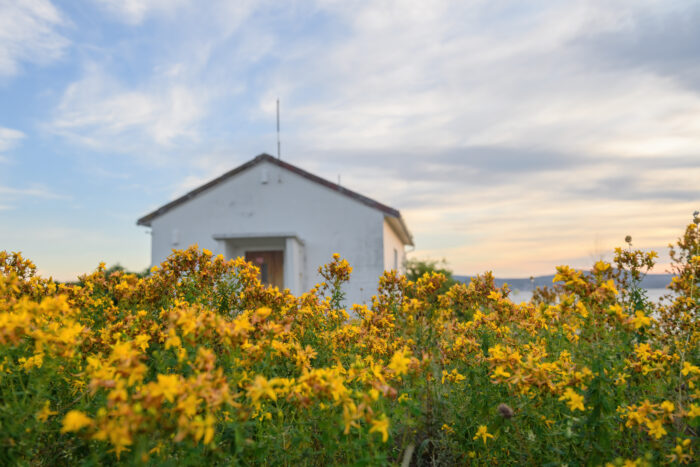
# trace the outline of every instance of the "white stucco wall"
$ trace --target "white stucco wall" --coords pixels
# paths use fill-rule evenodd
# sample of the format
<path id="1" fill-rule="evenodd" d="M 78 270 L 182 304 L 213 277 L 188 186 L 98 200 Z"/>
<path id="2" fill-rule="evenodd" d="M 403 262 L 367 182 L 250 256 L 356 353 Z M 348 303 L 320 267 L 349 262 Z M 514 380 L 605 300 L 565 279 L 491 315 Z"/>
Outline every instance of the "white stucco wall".
<path id="1" fill-rule="evenodd" d="M 348 197 L 268 162 L 264 161 L 201 193 L 152 220 L 152 264 L 158 264 L 170 254 L 173 248 L 183 249 L 196 242 L 201 247 L 230 257 L 242 255 L 246 248 L 227 248 L 228 242 L 213 239 L 213 235 L 230 235 L 272 233 L 294 233 L 303 245 L 288 240 L 272 239 L 269 246 L 286 245 L 304 274 L 290 277 L 285 270 L 285 286 L 297 294 L 307 290 L 322 279 L 317 272 L 319 266 L 330 261 L 332 254 L 336 252 L 348 260 L 354 270 L 347 288 L 346 304 L 367 302 L 375 292 L 378 280 L 384 269 L 386 262 L 384 247 L 388 237 L 385 233 L 383 213 Z M 177 244 L 173 244 L 173 231 L 177 231 Z"/>
<path id="2" fill-rule="evenodd" d="M 393 229 L 385 219 L 383 222 L 383 239 L 384 261 L 384 270 L 390 270 L 395 269 L 402 275 L 405 271 L 405 248 L 403 243 Z M 394 253 L 396 250 L 396 257 Z"/>

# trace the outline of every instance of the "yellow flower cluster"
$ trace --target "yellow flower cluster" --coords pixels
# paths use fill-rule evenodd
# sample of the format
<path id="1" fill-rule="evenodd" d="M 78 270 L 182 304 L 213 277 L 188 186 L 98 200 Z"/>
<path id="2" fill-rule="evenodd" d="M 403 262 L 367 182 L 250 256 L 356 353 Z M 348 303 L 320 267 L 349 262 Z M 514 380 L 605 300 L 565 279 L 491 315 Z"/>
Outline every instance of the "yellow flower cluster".
<path id="1" fill-rule="evenodd" d="M 323 281 L 300 296 L 259 283 L 257 269 L 241 259 L 227 260 L 195 246 L 175 253 L 144 277 L 118 272 L 108 274 L 104 265 L 70 285 L 38 277 L 34 265 L 16 253 L 0 252 L 0 446 L 8 463 L 50 463 L 57 458 L 89 463 L 163 463 L 192 465 L 250 463 L 376 464 L 433 461 L 444 464 L 572 462 L 601 464 L 686 463 L 694 461 L 700 415 L 700 332 L 698 324 L 700 261 L 686 252 L 700 245 L 700 235 L 696 225 L 687 229 L 675 255 L 678 273 L 670 287 L 675 293 L 660 305 L 650 303 L 636 286 L 644 268 L 652 267 L 654 255 L 619 249 L 614 264 L 597 262 L 589 272 L 559 266 L 552 287 L 538 290 L 529 303 L 512 303 L 508 286 L 497 288 L 490 273 L 447 287 L 447 277 L 433 272 L 412 280 L 389 271 L 380 278 L 378 290 L 369 303 L 345 307 L 342 290 L 353 269 L 338 254 L 318 271 Z"/>

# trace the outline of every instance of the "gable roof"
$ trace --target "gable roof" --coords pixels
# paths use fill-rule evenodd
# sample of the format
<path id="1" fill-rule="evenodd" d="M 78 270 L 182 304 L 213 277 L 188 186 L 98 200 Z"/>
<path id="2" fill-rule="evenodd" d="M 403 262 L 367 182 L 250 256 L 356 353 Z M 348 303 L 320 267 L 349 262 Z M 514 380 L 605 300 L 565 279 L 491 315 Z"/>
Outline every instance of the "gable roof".
<path id="1" fill-rule="evenodd" d="M 404 244 L 413 245 L 412 237 L 401 216 L 400 211 L 334 183 L 310 173 L 298 167 L 283 161 L 268 154 L 264 153 L 233 169 L 176 199 L 164 205 L 152 212 L 138 219 L 137 225 L 151 226 L 152 220 L 195 197 L 201 193 L 262 162 L 268 162 L 278 166 L 309 180 L 353 199 L 383 213 Z"/>

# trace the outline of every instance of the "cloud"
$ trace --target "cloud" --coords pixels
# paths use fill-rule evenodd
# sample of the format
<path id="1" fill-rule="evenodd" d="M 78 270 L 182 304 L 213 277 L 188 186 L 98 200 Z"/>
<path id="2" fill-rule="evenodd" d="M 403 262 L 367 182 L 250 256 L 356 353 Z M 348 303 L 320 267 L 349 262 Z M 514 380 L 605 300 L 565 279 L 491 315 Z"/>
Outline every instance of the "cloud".
<path id="1" fill-rule="evenodd" d="M 131 26 L 139 26 L 149 19 L 170 21 L 174 21 L 175 26 L 185 35 L 195 31 L 205 36 L 217 35 L 223 33 L 224 37 L 234 32 L 249 15 L 252 10 L 263 7 L 266 3 L 250 0 L 209 0 L 204 7 L 201 2 L 190 0 L 96 0 L 102 9 L 114 16 L 118 20 Z"/>
<path id="2" fill-rule="evenodd" d="M 205 114 L 208 98 L 206 90 L 161 77 L 145 84 L 138 89 L 128 88 L 118 80 L 106 74 L 98 66 L 90 66 L 82 79 L 71 84 L 64 93 L 49 127 L 51 131 L 97 150 L 118 153 L 129 153 L 140 152 L 147 157 L 143 152 L 165 147 L 172 147 L 177 142 L 197 140 L 199 134 L 197 125 Z"/>
<path id="3" fill-rule="evenodd" d="M 309 87 L 318 89 L 317 99 L 305 99 L 291 117 L 302 119 L 307 130 L 300 137 L 300 145 L 328 151 L 340 148 L 359 151 L 381 148 L 400 150 L 416 148 L 445 149 L 470 146 L 509 146 L 519 150 L 535 149 L 562 152 L 575 151 L 590 155 L 660 155 L 672 150 L 698 151 L 700 143 L 696 137 L 700 118 L 700 99 L 697 94 L 680 89 L 672 80 L 648 70 L 600 67 L 572 44 L 582 35 L 601 29 L 608 32 L 613 26 L 593 22 L 608 9 L 567 2 L 566 7 L 552 6 L 531 12 L 499 12 L 496 6 L 481 5 L 450 9 L 436 8 L 424 13 L 392 3 L 369 3 L 355 13 L 342 10 L 351 32 L 339 42 L 321 46 L 297 62 L 281 66 L 280 75 L 294 80 L 286 100 L 294 101 L 297 95 L 307 96 Z M 313 69 L 314 73 L 295 75 L 291 68 Z M 618 21 L 632 13 L 622 8 Z"/>
<path id="4" fill-rule="evenodd" d="M 700 50 L 697 45 L 700 41 L 700 28 L 696 27 L 700 20 L 700 4 L 683 2 L 666 2 L 661 9 L 641 9 L 632 14 L 624 16 L 624 23 L 610 28 L 582 35 L 574 40 L 571 44 L 586 54 L 587 61 L 612 69 L 624 68 L 638 70 L 643 69 L 665 77 L 670 77 L 679 84 L 695 91 L 700 91 Z"/>
<path id="5" fill-rule="evenodd" d="M 141 24 L 147 16 L 151 14 L 169 14 L 181 6 L 191 2 L 188 0 L 98 0 L 98 2 L 104 9 L 117 16 L 120 20 L 133 25 Z"/>
<path id="6" fill-rule="evenodd" d="M 700 141 L 696 138 L 700 116 L 700 98 L 696 93 L 680 88 L 674 80 L 647 68 L 611 68 L 582 48 L 577 40 L 597 34 L 622 34 L 626 17 L 645 14 L 645 8 L 660 9 L 655 4 L 624 4 L 625 8 L 611 9 L 606 5 L 585 2 L 547 3 L 544 8 L 513 10 L 496 2 L 448 8 L 443 4 L 409 7 L 389 2 L 373 2 L 369 4 L 330 7 L 348 31 L 346 35 L 329 43 L 324 43 L 300 57 L 281 63 L 270 87 L 284 86 L 283 102 L 292 102 L 291 119 L 306 130 L 299 137 L 298 146 L 331 152 L 339 148 L 361 152 L 379 149 L 407 150 L 422 148 L 437 150 L 475 146 L 507 146 L 520 150 L 544 150 L 592 155 L 663 155 L 675 150 L 700 151 Z M 657 40 L 672 40 L 664 35 Z"/>
<path id="7" fill-rule="evenodd" d="M 161 29 L 174 34 L 165 42 L 155 35 L 146 39 L 137 34 L 103 48 L 100 54 L 85 59 L 81 78 L 67 86 L 46 127 L 52 132 L 68 139 L 74 143 L 102 152 L 133 154 L 153 160 L 174 157 L 173 152 L 208 151 L 207 142 L 200 144 L 202 133 L 201 123 L 208 119 L 207 133 L 222 126 L 214 119 L 213 110 L 231 115 L 231 98 L 245 91 L 245 67 L 252 66 L 272 48 L 273 36 L 248 27 L 246 21 L 259 5 L 248 1 L 235 2 L 215 1 L 203 9 L 199 3 L 188 1 L 117 1 L 102 0 L 103 7 L 134 27 L 151 17 Z"/>
<path id="8" fill-rule="evenodd" d="M 41 184 L 30 184 L 28 187 L 20 188 L 0 185 L 0 198 L 3 202 L 0 206 L 0 210 L 10 210 L 15 209 L 17 202 L 29 199 L 35 199 L 44 202 L 51 200 L 67 200 L 72 198 L 70 196 L 57 193 L 53 191 L 49 188 Z"/>
<path id="9" fill-rule="evenodd" d="M 64 195 L 58 194 L 52 191 L 44 186 L 35 184 L 27 188 L 14 188 L 6 186 L 0 186 L 0 193 L 3 197 L 12 199 L 15 198 L 22 198 L 31 197 L 45 199 L 68 199 L 69 197 Z"/>
<path id="10" fill-rule="evenodd" d="M 56 7 L 49 0 L 26 0 L 22 1 L 0 0 L 0 75 L 11 76 L 16 75 L 20 70 L 22 62 L 44 65 L 62 57 L 70 41 L 56 30 L 66 25 L 67 21 Z"/>
<path id="11" fill-rule="evenodd" d="M 4 160 L 2 157 L 2 153 L 8 151 L 14 147 L 25 137 L 24 133 L 18 130 L 4 127 L 0 127 L 0 161 Z"/>

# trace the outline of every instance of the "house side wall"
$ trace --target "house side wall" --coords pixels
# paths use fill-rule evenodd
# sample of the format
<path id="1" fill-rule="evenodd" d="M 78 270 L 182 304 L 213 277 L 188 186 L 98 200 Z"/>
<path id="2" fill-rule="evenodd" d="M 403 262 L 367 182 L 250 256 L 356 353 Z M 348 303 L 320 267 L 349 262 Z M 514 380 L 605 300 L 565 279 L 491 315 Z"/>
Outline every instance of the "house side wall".
<path id="1" fill-rule="evenodd" d="M 284 265 L 285 271 L 285 282 L 290 290 L 297 295 L 308 289 L 304 281 L 305 257 L 305 250 L 302 244 L 296 238 L 290 237 L 285 239 L 286 261 Z"/>
<path id="2" fill-rule="evenodd" d="M 383 245 L 384 269 L 389 270 L 396 269 L 400 274 L 404 274 L 405 270 L 405 247 L 403 243 L 392 227 L 389 224 L 385 218 L 383 221 Z M 397 264 L 395 267 L 395 258 Z"/>
<path id="3" fill-rule="evenodd" d="M 152 220 L 152 264 L 159 264 L 171 253 L 173 248 L 182 249 L 195 243 L 217 254 L 229 255 L 233 251 L 227 251 L 226 242 L 214 240 L 213 235 L 230 235 L 294 233 L 303 244 L 303 248 L 297 248 L 292 254 L 303 257 L 296 261 L 303 275 L 295 275 L 294 293 L 302 293 L 321 280 L 317 271 L 319 266 L 330 261 L 332 254 L 337 252 L 348 261 L 354 270 L 346 290 L 346 304 L 367 302 L 375 292 L 378 280 L 384 269 L 383 213 L 330 189 L 267 162 L 262 162 L 211 188 Z"/>

